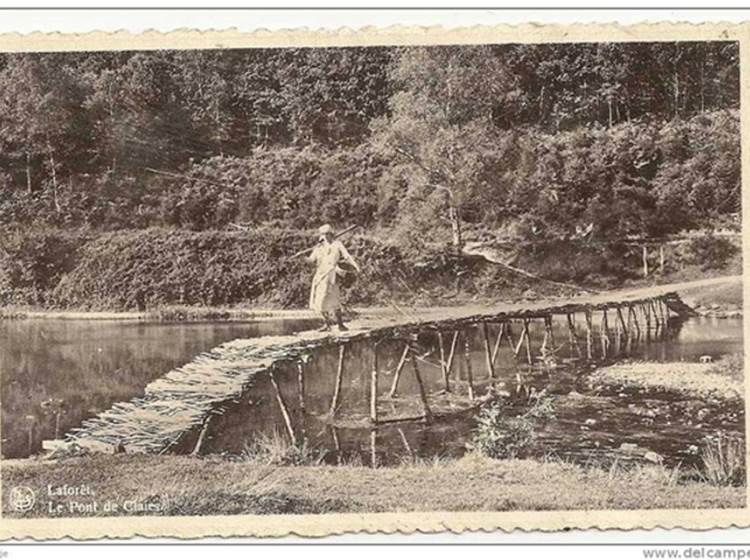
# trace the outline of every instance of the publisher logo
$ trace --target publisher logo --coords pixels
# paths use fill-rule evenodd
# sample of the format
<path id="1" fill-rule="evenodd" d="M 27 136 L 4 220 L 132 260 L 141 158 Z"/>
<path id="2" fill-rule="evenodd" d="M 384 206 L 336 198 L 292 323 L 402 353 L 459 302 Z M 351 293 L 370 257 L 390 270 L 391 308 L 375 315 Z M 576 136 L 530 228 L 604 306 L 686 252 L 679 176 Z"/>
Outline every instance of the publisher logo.
<path id="1" fill-rule="evenodd" d="M 11 508 L 17 512 L 27 512 L 31 510 L 35 503 L 35 493 L 31 488 L 24 486 L 19 486 L 11 488 L 9 499 Z"/>

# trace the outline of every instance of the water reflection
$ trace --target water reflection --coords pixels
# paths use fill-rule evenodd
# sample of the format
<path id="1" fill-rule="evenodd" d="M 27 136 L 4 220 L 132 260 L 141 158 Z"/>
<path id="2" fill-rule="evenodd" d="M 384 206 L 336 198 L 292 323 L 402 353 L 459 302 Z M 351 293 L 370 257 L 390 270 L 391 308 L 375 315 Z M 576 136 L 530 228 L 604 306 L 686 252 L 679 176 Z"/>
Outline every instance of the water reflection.
<path id="1" fill-rule="evenodd" d="M 554 321 L 544 346 L 544 324 L 530 323 L 529 352 L 535 364 L 526 365 L 524 348 L 514 356 L 520 337 L 499 346 L 494 367 L 488 367 L 482 328 L 468 328 L 462 334 L 469 342 L 468 361 L 457 348 L 450 383 L 453 394 L 466 397 L 472 385 L 479 399 L 493 389 L 510 393 L 510 415 L 534 394 L 544 391 L 556 397 L 558 408 L 556 419 L 542 427 L 534 453 L 541 456 L 554 451 L 577 459 L 618 447 L 623 441 L 634 441 L 677 462 L 685 460 L 684 450 L 717 429 L 741 431 L 743 410 L 713 408 L 706 422 L 696 426 L 680 421 L 681 415 L 690 415 L 695 403 L 661 403 L 661 409 L 641 393 L 601 396 L 584 382 L 593 365 L 578 357 L 585 349 L 585 336 L 578 332 L 579 350 L 569 335 L 565 318 Z M 293 364 L 280 368 L 276 377 L 296 430 L 303 429 L 310 445 L 323 452 L 325 461 L 334 464 L 344 462 L 386 465 L 421 457 L 443 456 L 456 457 L 466 453 L 466 444 L 475 425 L 476 406 L 470 407 L 467 398 L 460 407 L 445 397 L 438 333 L 424 332 L 418 337 L 419 370 L 432 405 L 439 409 L 435 423 L 410 422 L 379 426 L 375 431 L 368 424 L 373 347 L 368 343 L 353 343 L 348 346 L 335 428 L 329 417 L 339 357 L 336 346 L 315 352 L 305 367 L 303 412 L 299 397 L 298 371 Z M 694 319 L 671 322 L 667 338 L 646 343 L 612 329 L 606 362 L 626 357 L 662 361 L 698 361 L 699 356 L 712 355 L 715 359 L 727 353 L 742 352 L 742 321 L 738 319 Z M 239 454 L 253 441 L 274 431 L 285 432 L 284 422 L 267 375 L 258 375 L 244 402 L 231 408 L 212 425 L 204 452 Z M 378 415 L 381 419 L 419 417 L 422 411 L 417 380 L 407 365 L 401 373 L 396 397 L 389 396 L 403 356 L 404 340 L 384 340 L 379 347 Z M 452 332 L 443 336 L 443 355 L 451 346 Z M 495 342 L 500 326 L 492 325 L 489 340 Z M 597 356 L 601 361 L 601 340 L 594 341 Z M 524 325 L 514 324 L 514 332 L 520 334 Z"/>
<path id="2" fill-rule="evenodd" d="M 114 403 L 142 395 L 147 384 L 172 369 L 192 360 L 198 354 L 234 338 L 284 334 L 310 328 L 309 321 L 160 323 L 148 322 L 96 320 L 15 320 L 0 322 L 0 397 L 2 401 L 2 456 L 7 458 L 27 456 L 40 451 L 42 439 L 52 439 L 79 425 L 82 420 L 109 408 Z"/>

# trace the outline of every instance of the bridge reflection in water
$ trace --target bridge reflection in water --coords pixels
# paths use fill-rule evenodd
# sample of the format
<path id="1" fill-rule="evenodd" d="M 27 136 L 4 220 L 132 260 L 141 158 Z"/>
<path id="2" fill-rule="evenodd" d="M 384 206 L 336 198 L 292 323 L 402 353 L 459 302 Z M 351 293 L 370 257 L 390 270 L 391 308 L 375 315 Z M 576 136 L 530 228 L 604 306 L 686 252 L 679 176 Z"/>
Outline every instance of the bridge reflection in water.
<path id="1" fill-rule="evenodd" d="M 562 359 L 593 363 L 612 360 L 638 346 L 670 336 L 670 316 L 685 316 L 691 311 L 674 292 L 649 298 L 574 304 L 482 314 L 435 321 L 408 322 L 392 325 L 375 324 L 336 335 L 308 331 L 294 335 L 233 341 L 204 354 L 147 386 L 144 397 L 118 404 L 69 433 L 63 441 L 47 442 L 47 448 L 78 446 L 99 451 L 200 454 L 217 447 L 216 441 L 230 439 L 236 427 L 223 420 L 224 413 L 238 406 L 253 405 L 252 423 L 259 432 L 281 424 L 292 444 L 299 444 L 309 437 L 308 423 L 325 427 L 335 442 L 338 430 L 372 428 L 371 440 L 376 443 L 378 427 L 407 422 L 433 423 L 439 417 L 473 410 L 499 386 L 511 387 L 506 374 L 511 370 L 515 384 L 522 381 L 522 367 L 552 369 Z M 273 396 L 263 402 L 254 402 L 255 395 Z"/>

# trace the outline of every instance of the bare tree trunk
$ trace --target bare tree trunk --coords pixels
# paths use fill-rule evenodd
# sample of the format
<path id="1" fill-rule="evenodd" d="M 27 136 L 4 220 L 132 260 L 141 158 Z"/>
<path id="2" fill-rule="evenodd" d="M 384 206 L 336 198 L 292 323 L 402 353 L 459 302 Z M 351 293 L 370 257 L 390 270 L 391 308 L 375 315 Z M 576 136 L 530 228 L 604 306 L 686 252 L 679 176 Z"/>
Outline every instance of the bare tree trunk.
<path id="1" fill-rule="evenodd" d="M 55 207 L 57 213 L 59 213 L 61 210 L 58 198 L 58 185 L 56 173 L 56 163 L 54 157 L 54 152 L 51 144 L 48 139 L 47 144 L 48 156 L 49 160 L 50 170 L 53 188 L 53 199 Z"/>
<path id="2" fill-rule="evenodd" d="M 705 65 L 705 45 L 702 48 L 702 55 L 700 71 L 700 111 L 701 113 L 705 112 L 705 79 L 704 75 Z"/>
<path id="3" fill-rule="evenodd" d="M 539 116 L 538 117 L 538 122 L 542 121 L 544 116 L 543 111 L 544 113 L 544 103 L 545 87 L 544 84 L 541 88 L 540 93 L 538 105 Z"/>
<path id="4" fill-rule="evenodd" d="M 26 162 L 25 169 L 26 173 L 27 191 L 29 194 L 32 193 L 31 166 L 31 155 L 29 151 L 26 151 Z"/>
<path id="5" fill-rule="evenodd" d="M 463 244 L 460 212 L 458 208 L 454 205 L 450 195 L 448 196 L 449 211 L 449 218 L 451 222 L 452 234 L 452 239 L 454 247 L 459 251 L 461 250 Z"/>

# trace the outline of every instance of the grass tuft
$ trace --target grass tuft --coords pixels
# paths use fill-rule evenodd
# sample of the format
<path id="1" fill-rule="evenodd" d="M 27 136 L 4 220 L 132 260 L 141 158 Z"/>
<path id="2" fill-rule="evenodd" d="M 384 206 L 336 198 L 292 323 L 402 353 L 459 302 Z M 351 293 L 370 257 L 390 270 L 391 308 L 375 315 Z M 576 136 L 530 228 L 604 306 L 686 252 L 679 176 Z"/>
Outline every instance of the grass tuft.
<path id="1" fill-rule="evenodd" d="M 274 431 L 270 434 L 263 434 L 245 446 L 244 452 L 239 456 L 242 461 L 247 462 L 278 466 L 313 466 L 323 464 L 323 454 L 318 450 L 311 448 L 306 441 L 301 444 L 294 445 L 289 439 L 278 431 Z"/>
<path id="2" fill-rule="evenodd" d="M 741 486 L 745 484 L 746 479 L 745 460 L 745 447 L 743 438 L 731 436 L 718 432 L 715 437 L 707 437 L 701 451 L 702 465 L 701 477 L 707 482 L 716 486 Z"/>

